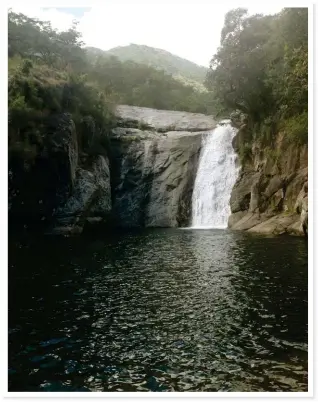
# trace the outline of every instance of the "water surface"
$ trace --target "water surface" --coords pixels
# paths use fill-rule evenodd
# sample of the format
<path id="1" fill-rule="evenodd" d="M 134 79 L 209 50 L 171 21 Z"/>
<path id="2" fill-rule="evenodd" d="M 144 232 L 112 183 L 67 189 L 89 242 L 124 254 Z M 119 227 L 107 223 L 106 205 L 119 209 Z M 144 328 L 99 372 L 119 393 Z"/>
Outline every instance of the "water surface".
<path id="1" fill-rule="evenodd" d="M 9 391 L 300 391 L 307 391 L 307 243 L 303 238 L 283 237 L 266 237 L 222 230 L 185 230 L 161 229 L 137 231 L 59 239 L 48 237 L 37 239 L 29 237 L 9 241 Z"/>

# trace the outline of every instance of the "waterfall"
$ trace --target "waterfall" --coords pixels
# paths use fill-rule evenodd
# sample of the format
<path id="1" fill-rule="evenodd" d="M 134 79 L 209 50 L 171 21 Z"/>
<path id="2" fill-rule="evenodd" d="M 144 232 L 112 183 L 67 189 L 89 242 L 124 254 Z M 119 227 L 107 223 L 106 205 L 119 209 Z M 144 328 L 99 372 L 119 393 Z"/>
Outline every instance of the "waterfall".
<path id="1" fill-rule="evenodd" d="M 202 148 L 192 198 L 192 228 L 226 228 L 231 211 L 229 202 L 232 189 L 238 176 L 239 169 L 236 165 L 236 155 L 232 146 L 232 141 L 237 131 L 230 125 L 230 121 L 226 120 L 220 124 L 213 130 L 203 138 Z"/>

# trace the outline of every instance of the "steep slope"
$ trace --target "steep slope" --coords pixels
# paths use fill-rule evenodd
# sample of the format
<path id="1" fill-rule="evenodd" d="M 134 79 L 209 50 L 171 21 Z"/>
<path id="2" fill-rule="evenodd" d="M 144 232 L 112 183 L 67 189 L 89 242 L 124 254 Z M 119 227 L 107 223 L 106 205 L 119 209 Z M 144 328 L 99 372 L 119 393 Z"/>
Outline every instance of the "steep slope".
<path id="1" fill-rule="evenodd" d="M 164 50 L 146 46 L 145 45 L 129 44 L 131 45 L 117 47 L 104 52 L 107 54 L 118 57 L 122 61 L 131 60 L 135 62 L 148 65 L 156 68 L 161 69 L 174 76 L 181 76 L 188 80 L 193 80 L 201 83 L 204 81 L 207 70 L 207 68 L 198 65 L 190 61 L 170 53 Z M 100 54 L 99 49 L 93 48 L 88 48 L 89 51 L 96 55 Z"/>

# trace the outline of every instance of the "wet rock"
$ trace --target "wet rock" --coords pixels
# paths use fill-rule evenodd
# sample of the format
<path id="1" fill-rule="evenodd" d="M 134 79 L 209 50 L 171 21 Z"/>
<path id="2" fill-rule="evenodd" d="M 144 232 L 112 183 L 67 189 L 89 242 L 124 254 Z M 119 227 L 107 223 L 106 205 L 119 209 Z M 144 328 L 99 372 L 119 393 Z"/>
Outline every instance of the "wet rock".
<path id="1" fill-rule="evenodd" d="M 64 113 L 59 115 L 53 115 L 49 120 L 47 129 L 49 134 L 45 136 L 46 142 L 45 144 L 47 149 L 48 157 L 59 162 L 59 163 L 64 165 L 65 182 L 74 185 L 76 170 L 78 163 L 78 146 L 75 125 L 70 114 L 68 113 Z"/>
<path id="2" fill-rule="evenodd" d="M 269 182 L 264 193 L 264 194 L 266 198 L 269 198 L 275 194 L 278 190 L 283 188 L 284 183 L 283 179 L 279 176 L 274 176 Z"/>

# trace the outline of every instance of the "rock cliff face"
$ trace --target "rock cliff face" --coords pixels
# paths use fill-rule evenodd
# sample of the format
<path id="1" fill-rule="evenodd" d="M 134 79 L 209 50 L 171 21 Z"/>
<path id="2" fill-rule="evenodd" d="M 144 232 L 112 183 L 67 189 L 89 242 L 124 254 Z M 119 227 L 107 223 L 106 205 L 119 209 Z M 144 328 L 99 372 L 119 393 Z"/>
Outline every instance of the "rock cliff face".
<path id="1" fill-rule="evenodd" d="M 204 115 L 169 111 L 162 111 L 145 108 L 122 106 L 116 110 L 119 117 L 119 127 L 112 131 L 112 144 L 113 162 L 112 166 L 114 174 L 113 187 L 113 212 L 120 226 L 172 227 L 187 226 L 191 217 L 191 199 L 201 145 L 201 137 L 203 133 L 214 128 L 216 124 L 212 118 Z"/>
<path id="2" fill-rule="evenodd" d="M 308 173 L 307 146 L 298 146 L 292 145 L 281 135 L 271 149 L 264 149 L 254 144 L 250 158 L 243 166 L 239 177 L 232 191 L 230 204 L 232 214 L 229 220 L 229 227 L 234 230 L 244 230 L 266 234 L 278 234 L 287 233 L 299 235 L 307 235 L 308 225 Z M 245 142 L 245 130 L 243 126 L 238 132 L 233 144 L 237 151 L 241 144 Z"/>
<path id="3" fill-rule="evenodd" d="M 126 106 L 119 106 L 116 111 L 118 120 L 117 125 L 110 134 L 110 150 L 107 155 L 98 153 L 87 155 L 80 150 L 75 126 L 69 114 L 53 115 L 48 124 L 47 142 L 43 150 L 36 160 L 29 164 L 22 160 L 11 161 L 9 173 L 9 218 L 11 222 L 18 221 L 28 226 L 37 223 L 42 223 L 48 232 L 61 234 L 80 233 L 86 224 L 99 222 L 126 227 L 148 226 L 153 227 L 174 227 L 187 225 L 191 216 L 191 198 L 201 145 L 201 134 L 215 127 L 216 123 L 212 118 L 204 115 Z"/>
<path id="4" fill-rule="evenodd" d="M 40 223 L 51 233 L 80 233 L 86 225 L 99 222 L 124 227 L 177 227 L 190 225 L 192 193 L 198 165 L 202 135 L 215 128 L 216 124 L 212 117 L 199 114 L 157 110 L 130 106 L 119 106 L 116 111 L 118 121 L 116 126 L 109 135 L 110 145 L 108 152 L 84 154 L 78 143 L 78 135 L 70 115 L 62 114 L 51 117 L 47 124 L 48 133 L 42 152 L 31 163 L 11 154 L 9 165 L 9 220 L 30 225 Z M 251 156 L 241 169 L 240 175 L 232 191 L 230 203 L 232 215 L 229 220 L 229 228 L 267 234 L 290 233 L 300 235 L 307 234 L 308 220 L 308 178 L 307 147 L 289 145 L 285 138 L 280 137 L 272 149 L 264 149 L 254 144 Z M 237 151 L 241 145 L 247 142 L 243 125 L 232 144 Z"/>

